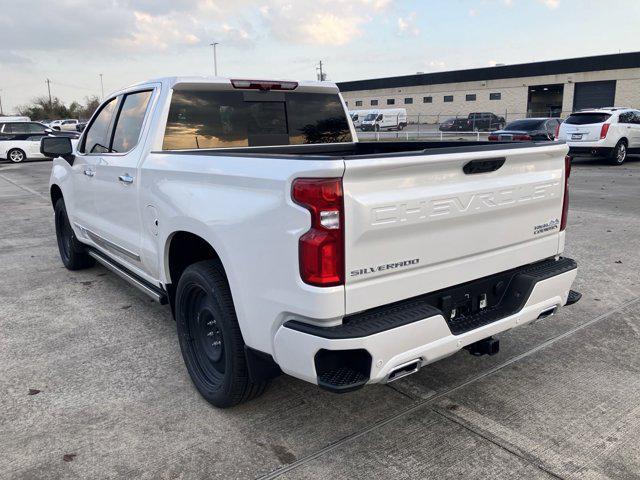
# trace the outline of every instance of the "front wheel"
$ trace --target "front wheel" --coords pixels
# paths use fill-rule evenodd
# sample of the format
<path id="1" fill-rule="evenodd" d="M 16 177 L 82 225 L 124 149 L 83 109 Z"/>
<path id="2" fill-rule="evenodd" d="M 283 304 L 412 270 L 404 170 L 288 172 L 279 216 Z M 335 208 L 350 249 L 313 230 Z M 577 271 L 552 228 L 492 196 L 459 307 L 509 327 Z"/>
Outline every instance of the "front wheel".
<path id="1" fill-rule="evenodd" d="M 214 261 L 202 261 L 189 266 L 180 277 L 176 292 L 175 312 L 179 341 L 184 361 L 193 383 L 203 397 L 214 406 L 222 408 L 230 407 L 249 400 L 263 393 L 266 387 L 266 382 L 252 383 L 249 378 L 242 335 L 238 324 L 230 290 L 221 263 Z"/>
<path id="2" fill-rule="evenodd" d="M 623 164 L 626 159 L 627 155 L 627 146 L 625 140 L 620 140 L 616 145 L 613 150 L 609 160 L 611 164 L 615 165 L 619 165 Z"/>
<path id="3" fill-rule="evenodd" d="M 15 163 L 19 163 L 23 161 L 27 158 L 25 153 L 22 149 L 14 148 L 16 149 L 12 149 L 7 153 L 7 157 L 11 162 Z"/>
<path id="4" fill-rule="evenodd" d="M 54 208 L 55 214 L 55 227 L 58 246 L 61 259 L 66 268 L 70 270 L 78 270 L 92 267 L 95 263 L 94 259 L 87 254 L 85 246 L 80 242 L 77 239 L 70 224 L 63 198 L 57 200 Z"/>

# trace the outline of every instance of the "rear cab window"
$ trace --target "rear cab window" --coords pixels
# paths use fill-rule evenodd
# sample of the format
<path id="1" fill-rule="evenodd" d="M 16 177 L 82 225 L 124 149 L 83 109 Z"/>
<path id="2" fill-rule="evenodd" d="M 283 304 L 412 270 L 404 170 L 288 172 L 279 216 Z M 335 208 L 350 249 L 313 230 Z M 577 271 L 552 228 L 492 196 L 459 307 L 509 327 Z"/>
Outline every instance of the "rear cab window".
<path id="1" fill-rule="evenodd" d="M 602 123 L 608 120 L 612 115 L 605 113 L 592 112 L 590 113 L 586 112 L 584 113 L 576 113 L 572 114 L 566 119 L 564 123 L 574 125 L 582 125 Z"/>
<path id="2" fill-rule="evenodd" d="M 529 131 L 537 129 L 540 129 L 545 120 L 528 120 L 518 120 L 510 123 L 506 125 L 505 130 L 514 130 Z"/>
<path id="3" fill-rule="evenodd" d="M 353 142 L 348 120 L 338 93 L 275 92 L 224 90 L 201 90 L 177 87 L 173 91 L 163 143 L 163 150 L 199 149 L 332 143 Z"/>

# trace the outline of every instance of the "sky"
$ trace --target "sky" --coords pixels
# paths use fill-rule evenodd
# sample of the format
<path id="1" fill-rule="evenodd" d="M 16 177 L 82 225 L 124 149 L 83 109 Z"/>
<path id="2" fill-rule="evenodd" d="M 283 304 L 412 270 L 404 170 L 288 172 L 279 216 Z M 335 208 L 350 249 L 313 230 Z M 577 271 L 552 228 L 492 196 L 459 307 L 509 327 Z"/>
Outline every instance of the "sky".
<path id="1" fill-rule="evenodd" d="M 640 50 L 640 0 L 627 0 L 275 0 L 0 0 L 0 94 L 5 114 L 47 92 L 46 78 L 51 80 L 51 93 L 67 103 L 93 95 L 101 96 L 100 73 L 103 79 L 105 94 L 138 81 L 169 75 L 213 75 L 213 53 L 210 42 L 218 42 L 218 74 L 227 77 L 306 80 L 316 78 L 316 64 L 322 59 L 329 81 L 342 81 L 489 66 L 498 63 L 510 64 Z"/>

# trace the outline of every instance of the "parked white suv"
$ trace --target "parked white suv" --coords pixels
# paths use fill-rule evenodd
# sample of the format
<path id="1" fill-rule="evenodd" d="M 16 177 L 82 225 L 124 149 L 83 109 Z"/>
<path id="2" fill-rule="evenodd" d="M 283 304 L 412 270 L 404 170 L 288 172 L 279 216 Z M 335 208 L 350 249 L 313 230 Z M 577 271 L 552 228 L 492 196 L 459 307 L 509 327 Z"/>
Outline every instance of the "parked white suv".
<path id="1" fill-rule="evenodd" d="M 613 165 L 621 165 L 625 160 L 628 153 L 636 153 L 640 148 L 640 111 L 627 108 L 602 108 L 577 111 L 571 114 L 561 125 L 558 132 L 558 140 L 564 140 L 570 146 L 570 156 L 599 156 L 608 158 Z"/>
<path id="2" fill-rule="evenodd" d="M 84 131 L 75 150 L 68 138 L 43 138 L 42 153 L 55 158 L 49 183 L 59 249 L 64 266 L 72 270 L 103 264 L 158 301 L 172 306 L 185 366 L 199 392 L 214 405 L 225 408 L 261 394 L 269 378 L 283 372 L 334 392 L 349 392 L 367 384 L 390 382 L 465 348 L 476 354 L 496 354 L 498 344 L 492 335 L 548 317 L 581 297 L 570 289 L 577 272 L 576 261 L 562 257 L 567 222 L 569 162 L 566 145 L 558 143 L 463 142 L 359 142 L 335 83 L 179 77 L 141 83 L 107 97 Z"/>

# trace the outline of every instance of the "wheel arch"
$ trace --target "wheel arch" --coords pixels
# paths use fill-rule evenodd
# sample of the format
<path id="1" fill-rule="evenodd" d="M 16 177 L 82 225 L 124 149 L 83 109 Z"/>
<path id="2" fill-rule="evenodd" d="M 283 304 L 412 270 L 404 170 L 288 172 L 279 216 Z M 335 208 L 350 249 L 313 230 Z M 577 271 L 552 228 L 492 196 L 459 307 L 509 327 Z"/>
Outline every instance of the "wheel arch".
<path id="1" fill-rule="evenodd" d="M 63 199 L 64 197 L 62 191 L 62 189 L 56 184 L 52 184 L 50 188 L 50 196 L 53 208 L 59 199 Z"/>
<path id="2" fill-rule="evenodd" d="M 220 262 L 224 271 L 224 266 L 219 254 L 212 244 L 207 240 L 198 234 L 185 230 L 177 230 L 168 235 L 165 245 L 165 271 L 167 282 L 176 285 L 183 271 L 190 265 L 199 261 L 206 260 L 212 260 Z"/>

